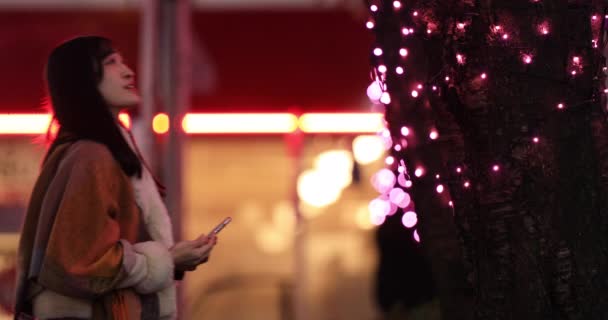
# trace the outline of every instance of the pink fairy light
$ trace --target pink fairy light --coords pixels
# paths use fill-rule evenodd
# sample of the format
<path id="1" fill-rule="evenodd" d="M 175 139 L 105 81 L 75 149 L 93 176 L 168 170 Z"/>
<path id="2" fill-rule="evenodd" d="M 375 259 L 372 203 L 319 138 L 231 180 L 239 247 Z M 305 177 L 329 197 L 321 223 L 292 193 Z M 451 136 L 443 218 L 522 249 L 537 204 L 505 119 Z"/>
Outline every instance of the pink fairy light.
<path id="1" fill-rule="evenodd" d="M 436 192 L 440 194 L 443 193 L 444 189 L 444 186 L 440 184 L 436 186 Z"/>
<path id="2" fill-rule="evenodd" d="M 417 223 L 418 222 L 417 215 L 415 212 L 411 211 L 407 211 L 403 216 L 402 219 L 402 223 L 405 227 L 410 228 L 414 227 Z"/>
<path id="3" fill-rule="evenodd" d="M 463 64 L 465 63 L 465 59 L 464 55 L 463 55 L 459 53 L 459 54 L 456 55 L 456 59 L 459 64 Z"/>

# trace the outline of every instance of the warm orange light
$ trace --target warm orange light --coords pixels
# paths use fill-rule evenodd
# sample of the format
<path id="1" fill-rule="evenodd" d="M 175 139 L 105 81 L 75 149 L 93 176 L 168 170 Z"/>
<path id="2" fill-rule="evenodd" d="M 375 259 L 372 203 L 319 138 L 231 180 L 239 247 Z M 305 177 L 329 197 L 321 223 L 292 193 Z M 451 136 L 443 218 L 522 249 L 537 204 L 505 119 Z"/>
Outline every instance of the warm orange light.
<path id="1" fill-rule="evenodd" d="M 170 123 L 168 115 L 164 113 L 160 113 L 156 115 L 155 115 L 152 122 L 152 127 L 154 132 L 158 134 L 164 134 L 168 132 L 170 127 Z"/>
<path id="2" fill-rule="evenodd" d="M 187 114 L 182 121 L 182 126 L 184 131 L 189 134 L 240 134 L 253 133 L 257 134 L 262 133 L 290 133 L 296 131 L 298 121 L 295 115 L 288 113 L 254 113 L 232 114 Z"/>
<path id="3" fill-rule="evenodd" d="M 384 128 L 383 117 L 383 113 L 307 113 L 300 117 L 299 125 L 301 130 L 308 133 L 376 133 Z"/>
<path id="4" fill-rule="evenodd" d="M 231 134 L 290 133 L 295 131 L 299 128 L 305 133 L 353 133 L 357 134 L 376 133 L 384 128 L 383 113 L 309 113 L 302 115 L 299 120 L 296 115 L 289 113 L 199 113 L 201 114 L 191 113 L 185 116 L 182 122 L 183 130 L 188 134 Z M 51 119 L 50 114 L 0 114 L 0 135 L 33 135 L 46 133 Z M 152 124 L 154 132 L 161 134 L 168 132 L 170 125 L 170 120 L 166 114 L 161 113 L 155 116 Z M 121 113 L 118 118 L 127 128 L 131 128 L 131 120 L 129 114 Z"/>
<path id="5" fill-rule="evenodd" d="M 51 115 L 47 114 L 0 114 L 0 134 L 5 135 L 17 135 L 40 134 L 45 134 L 49 126 L 51 119 Z"/>
<path id="6" fill-rule="evenodd" d="M 126 113 L 119 113 L 118 118 L 119 120 L 125 127 L 130 129 L 131 127 L 131 121 L 130 116 Z"/>

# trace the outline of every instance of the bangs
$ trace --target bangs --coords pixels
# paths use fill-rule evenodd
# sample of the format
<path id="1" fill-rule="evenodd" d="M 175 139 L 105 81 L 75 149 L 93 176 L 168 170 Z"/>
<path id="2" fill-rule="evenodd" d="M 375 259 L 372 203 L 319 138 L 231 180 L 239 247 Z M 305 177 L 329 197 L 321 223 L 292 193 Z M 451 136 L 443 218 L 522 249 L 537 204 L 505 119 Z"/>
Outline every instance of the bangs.
<path id="1" fill-rule="evenodd" d="M 112 46 L 112 42 L 108 39 L 104 38 L 101 38 L 91 55 L 93 61 L 92 62 L 93 68 L 97 82 L 101 81 L 103 77 L 103 60 L 108 56 L 118 51 Z"/>

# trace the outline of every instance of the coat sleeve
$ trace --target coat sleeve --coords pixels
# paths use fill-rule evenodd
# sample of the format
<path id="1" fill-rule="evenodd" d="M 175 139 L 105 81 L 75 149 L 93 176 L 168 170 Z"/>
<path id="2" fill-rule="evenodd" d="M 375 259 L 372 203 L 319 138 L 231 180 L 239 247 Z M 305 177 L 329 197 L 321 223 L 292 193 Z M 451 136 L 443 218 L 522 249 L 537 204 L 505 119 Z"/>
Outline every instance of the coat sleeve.
<path id="1" fill-rule="evenodd" d="M 65 295 L 86 298 L 92 298 L 122 287 L 132 286 L 142 293 L 157 292 L 171 283 L 173 274 L 173 266 L 171 257 L 168 251 L 162 244 L 152 241 L 132 245 L 121 237 L 121 230 L 116 218 L 118 214 L 118 202 L 121 182 L 120 168 L 106 148 L 98 145 L 79 145 L 74 152 L 59 169 L 49 189 L 62 191 L 58 199 L 55 214 L 38 281 L 41 285 Z"/>

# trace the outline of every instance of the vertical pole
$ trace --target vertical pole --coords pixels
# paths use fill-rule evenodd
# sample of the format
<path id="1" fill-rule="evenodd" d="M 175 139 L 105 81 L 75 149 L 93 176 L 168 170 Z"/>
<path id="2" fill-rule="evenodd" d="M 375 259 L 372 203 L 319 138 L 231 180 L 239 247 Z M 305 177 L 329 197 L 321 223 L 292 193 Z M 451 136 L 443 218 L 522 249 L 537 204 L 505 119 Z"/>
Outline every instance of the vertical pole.
<path id="1" fill-rule="evenodd" d="M 307 309 L 308 280 L 307 277 L 307 249 L 306 245 L 307 237 L 307 222 L 300 209 L 300 200 L 297 189 L 298 178 L 302 170 L 303 133 L 299 130 L 286 136 L 289 154 L 292 160 L 293 169 L 292 170 L 292 191 L 291 195 L 296 221 L 294 240 L 294 253 L 293 296 L 293 312 L 294 320 L 308 320 Z"/>
<path id="2" fill-rule="evenodd" d="M 162 170 L 162 176 L 167 189 L 166 203 L 172 219 L 176 241 L 182 240 L 182 177 L 183 173 L 182 166 L 184 133 L 181 127 L 181 122 L 190 104 L 191 86 L 191 59 L 192 43 L 191 20 L 191 5 L 189 0 L 161 0 L 159 12 L 161 18 L 159 46 L 160 78 L 161 85 L 160 91 L 163 108 L 171 120 L 171 128 L 164 142 L 162 156 L 163 163 Z M 178 308 L 180 312 L 180 319 L 186 318 L 184 310 L 185 305 L 183 297 L 183 292 L 178 286 Z"/>
<path id="3" fill-rule="evenodd" d="M 141 2 L 140 15 L 140 34 L 138 79 L 141 98 L 141 105 L 136 117 L 134 117 L 132 125 L 132 132 L 138 144 L 140 152 L 151 168 L 156 169 L 158 164 L 156 160 L 158 156 L 155 146 L 155 140 L 151 125 L 153 116 L 156 109 L 155 95 L 157 72 L 156 65 L 157 53 L 158 15 L 158 0 L 149 0 Z"/>

